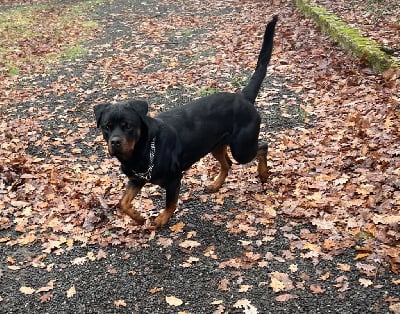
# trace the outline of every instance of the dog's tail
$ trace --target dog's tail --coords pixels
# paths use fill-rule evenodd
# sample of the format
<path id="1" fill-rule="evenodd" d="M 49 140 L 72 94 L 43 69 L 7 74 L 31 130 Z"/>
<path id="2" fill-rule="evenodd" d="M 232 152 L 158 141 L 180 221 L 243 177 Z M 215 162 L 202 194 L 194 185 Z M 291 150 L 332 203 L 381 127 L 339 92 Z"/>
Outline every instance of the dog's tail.
<path id="1" fill-rule="evenodd" d="M 242 93 L 245 97 L 245 98 L 254 103 L 266 74 L 267 67 L 270 61 L 273 47 L 273 40 L 274 36 L 275 26 L 278 20 L 277 14 L 267 25 L 265 31 L 261 50 L 260 52 L 255 70 L 249 81 L 247 85 L 243 88 Z"/>

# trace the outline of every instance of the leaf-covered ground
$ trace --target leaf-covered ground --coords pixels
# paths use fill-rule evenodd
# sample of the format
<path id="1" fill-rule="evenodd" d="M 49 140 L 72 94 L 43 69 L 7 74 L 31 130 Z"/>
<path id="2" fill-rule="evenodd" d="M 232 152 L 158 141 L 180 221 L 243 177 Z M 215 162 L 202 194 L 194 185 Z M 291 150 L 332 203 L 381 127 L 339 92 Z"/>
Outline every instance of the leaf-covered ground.
<path id="1" fill-rule="evenodd" d="M 78 1 L 42 6 L 28 22 L 45 28 L 41 36 L 28 36 L 18 49 L 34 47 L 38 53 L 25 56 L 2 54 L 0 92 L 2 106 L 0 128 L 0 253 L 0 306 L 6 313 L 19 313 L 27 308 L 32 312 L 128 313 L 277 313 L 281 312 L 380 313 L 400 311 L 400 214 L 399 81 L 395 70 L 379 76 L 337 47 L 289 2 L 239 1 L 131 1 L 89 2 Z M 99 102 L 137 97 L 149 99 L 153 112 L 164 110 L 217 90 L 237 90 L 245 81 L 255 64 L 265 23 L 274 14 L 280 15 L 273 58 L 257 105 L 264 122 L 262 136 L 269 139 L 270 182 L 261 186 L 256 177 L 256 165 L 234 166 L 224 188 L 214 195 L 204 194 L 203 187 L 218 172 L 211 157 L 203 159 L 185 174 L 178 212 L 166 228 L 153 233 L 139 227 L 115 208 L 123 191 L 125 178 L 119 172 L 118 163 L 108 157 L 93 118 L 92 107 Z M 133 204 L 146 215 L 155 215 L 163 206 L 164 192 L 153 186 L 147 186 Z M 66 33 L 56 38 L 53 27 L 68 11 L 85 4 L 87 14 L 74 13 Z M 48 55 L 80 44 L 82 54 L 55 63 Z M 8 65 L 16 59 L 19 71 L 11 71 Z M 1 32 L 10 34 L 16 24 L 11 24 Z M 46 15 L 53 23 L 39 23 Z"/>

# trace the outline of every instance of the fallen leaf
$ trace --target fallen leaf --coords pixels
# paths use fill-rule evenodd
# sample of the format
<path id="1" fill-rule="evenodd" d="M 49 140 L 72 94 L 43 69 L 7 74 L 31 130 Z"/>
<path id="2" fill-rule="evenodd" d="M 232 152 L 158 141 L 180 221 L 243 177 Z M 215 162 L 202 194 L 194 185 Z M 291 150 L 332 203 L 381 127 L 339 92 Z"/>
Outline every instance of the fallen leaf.
<path id="1" fill-rule="evenodd" d="M 243 308 L 243 313 L 248 314 L 257 314 L 258 312 L 256 307 L 252 305 L 250 301 L 246 299 L 240 299 L 234 304 L 233 305 L 234 308 Z"/>
<path id="2" fill-rule="evenodd" d="M 161 287 L 156 287 L 151 289 L 148 291 L 152 294 L 153 294 L 163 291 L 163 288 Z"/>
<path id="3" fill-rule="evenodd" d="M 171 306 L 179 306 L 183 304 L 183 301 L 180 299 L 173 296 L 166 296 L 165 299 L 167 303 Z"/>
<path id="4" fill-rule="evenodd" d="M 73 286 L 72 286 L 68 289 L 66 293 L 67 297 L 67 298 L 71 298 L 71 297 L 75 296 L 76 292 L 76 289 L 74 284 Z"/>
<path id="5" fill-rule="evenodd" d="M 277 296 L 275 299 L 276 301 L 281 302 L 285 302 L 291 299 L 298 298 L 298 296 L 297 295 L 289 294 L 284 294 Z"/>
<path id="6" fill-rule="evenodd" d="M 185 225 L 181 220 L 180 222 L 179 222 L 176 224 L 170 227 L 170 230 L 177 233 L 178 232 L 182 232 Z"/>
<path id="7" fill-rule="evenodd" d="M 129 270 L 128 273 L 132 276 L 134 276 L 138 273 L 136 271 L 132 269 L 133 270 Z"/>
<path id="8" fill-rule="evenodd" d="M 395 314 L 400 314 L 400 302 L 396 303 L 392 303 L 389 307 L 389 310 Z"/>
<path id="9" fill-rule="evenodd" d="M 157 239 L 157 244 L 163 247 L 164 248 L 166 248 L 172 245 L 173 244 L 173 240 L 171 238 L 161 237 Z"/>
<path id="10" fill-rule="evenodd" d="M 270 286 L 274 292 L 279 292 L 284 290 L 285 288 L 284 282 L 283 284 L 282 282 L 275 278 L 271 278 L 271 281 Z"/>
<path id="11" fill-rule="evenodd" d="M 52 290 L 54 288 L 54 284 L 56 280 L 50 280 L 47 284 L 47 285 L 36 290 L 36 293 L 45 292 Z"/>
<path id="12" fill-rule="evenodd" d="M 350 271 L 351 267 L 350 265 L 346 264 L 339 263 L 337 264 L 339 269 L 343 271 Z"/>
<path id="13" fill-rule="evenodd" d="M 100 249 L 99 250 L 96 255 L 96 259 L 99 260 L 103 259 L 107 257 L 107 253 L 104 250 Z"/>
<path id="14" fill-rule="evenodd" d="M 222 278 L 218 287 L 218 290 L 225 291 L 229 291 L 229 286 L 228 288 L 229 282 L 229 280 L 225 278 L 223 278 L 223 280 Z"/>
<path id="15" fill-rule="evenodd" d="M 46 293 L 42 295 L 41 295 L 39 299 L 40 303 L 46 303 L 51 300 L 53 296 L 52 293 L 53 292 L 48 292 Z"/>
<path id="16" fill-rule="evenodd" d="M 359 280 L 358 280 L 360 284 L 364 287 L 368 287 L 374 284 L 373 283 L 371 280 L 363 278 L 359 278 Z"/>
<path id="17" fill-rule="evenodd" d="M 29 295 L 35 293 L 36 290 L 30 287 L 25 286 L 21 286 L 23 287 L 20 287 L 19 291 L 23 293 L 24 294 Z"/>
<path id="18" fill-rule="evenodd" d="M 197 247 L 201 245 L 199 242 L 192 240 L 186 240 L 182 242 L 178 245 L 181 247 L 186 248 L 193 248 Z"/>
<path id="19" fill-rule="evenodd" d="M 320 285 L 312 284 L 311 283 L 310 288 L 311 292 L 315 294 L 320 294 L 326 291 L 326 289 L 322 288 Z"/>
<path id="20" fill-rule="evenodd" d="M 125 301 L 121 299 L 117 300 L 114 300 L 113 304 L 114 302 L 114 304 L 117 308 L 121 307 L 125 307 L 127 306 Z"/>
<path id="21" fill-rule="evenodd" d="M 77 265 L 81 265 L 85 264 L 87 260 L 86 256 L 84 257 L 79 257 L 75 258 L 72 262 L 72 264 Z"/>
<path id="22" fill-rule="evenodd" d="M 238 292 L 248 292 L 252 287 L 251 285 L 240 285 Z"/>
<path id="23" fill-rule="evenodd" d="M 325 281 L 326 280 L 330 277 L 330 273 L 328 272 L 326 272 L 326 273 L 322 275 L 317 279 Z"/>
<path id="24" fill-rule="evenodd" d="M 291 264 L 290 266 L 289 264 L 289 269 L 292 273 L 297 272 L 298 268 L 299 267 L 295 264 Z"/>

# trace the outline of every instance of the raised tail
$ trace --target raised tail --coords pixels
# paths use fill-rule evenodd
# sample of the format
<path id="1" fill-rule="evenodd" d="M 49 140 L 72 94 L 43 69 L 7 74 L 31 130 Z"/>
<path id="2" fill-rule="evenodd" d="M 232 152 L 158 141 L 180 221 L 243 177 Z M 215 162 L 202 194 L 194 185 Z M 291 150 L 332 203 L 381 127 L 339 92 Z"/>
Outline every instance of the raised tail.
<path id="1" fill-rule="evenodd" d="M 245 97 L 245 98 L 254 103 L 266 74 L 267 67 L 270 61 L 273 47 L 273 43 L 274 33 L 275 27 L 278 20 L 278 16 L 274 16 L 272 20 L 267 24 L 263 40 L 262 47 L 260 52 L 255 70 L 249 81 L 247 85 L 243 88 L 242 93 Z"/>

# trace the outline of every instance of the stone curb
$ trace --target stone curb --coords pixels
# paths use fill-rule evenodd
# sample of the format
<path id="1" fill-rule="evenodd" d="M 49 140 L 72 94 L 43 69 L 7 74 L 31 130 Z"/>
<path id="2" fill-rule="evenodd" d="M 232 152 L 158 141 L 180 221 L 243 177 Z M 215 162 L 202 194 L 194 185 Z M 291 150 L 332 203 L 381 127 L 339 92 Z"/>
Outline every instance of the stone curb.
<path id="1" fill-rule="evenodd" d="M 361 35 L 358 29 L 351 27 L 341 19 L 335 15 L 329 12 L 324 8 L 313 6 L 309 0 L 295 0 L 296 5 L 300 11 L 308 17 L 312 18 L 316 24 L 336 42 L 343 48 L 352 52 L 356 57 L 364 59 L 376 72 L 383 72 L 390 68 L 395 69 L 400 69 L 400 62 L 395 58 L 382 51 L 381 45 L 371 39 Z"/>

